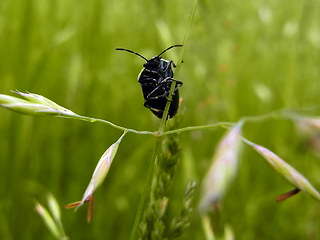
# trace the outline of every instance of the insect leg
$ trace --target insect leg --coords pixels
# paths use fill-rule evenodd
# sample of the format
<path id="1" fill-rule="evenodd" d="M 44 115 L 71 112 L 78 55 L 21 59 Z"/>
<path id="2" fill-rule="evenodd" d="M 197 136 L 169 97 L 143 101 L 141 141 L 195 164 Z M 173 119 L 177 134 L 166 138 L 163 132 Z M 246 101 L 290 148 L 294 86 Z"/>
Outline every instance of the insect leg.
<path id="1" fill-rule="evenodd" d="M 152 107 L 148 105 L 149 100 L 146 100 L 144 103 L 144 107 L 145 107 L 151 110 L 156 112 L 163 113 L 163 110 L 155 108 Z"/>
<path id="2" fill-rule="evenodd" d="M 150 93 L 149 94 L 146 98 L 146 100 L 151 100 L 158 99 L 164 97 L 168 98 L 167 97 L 167 91 L 163 90 L 165 89 L 161 89 L 159 88 L 164 86 L 160 85 Z M 163 91 L 160 91 L 161 90 Z"/>
<path id="3" fill-rule="evenodd" d="M 171 59 L 168 63 L 168 64 L 164 70 L 164 72 L 167 72 L 168 70 L 171 66 L 171 63 L 174 68 L 176 67 L 176 66 L 172 60 Z"/>
<path id="4" fill-rule="evenodd" d="M 146 99 L 148 99 L 158 91 L 161 86 L 162 88 L 162 85 L 159 85 L 151 91 L 147 96 Z M 158 95 L 157 93 L 156 95 Z"/>
<path id="5" fill-rule="evenodd" d="M 164 97 L 169 101 L 168 95 L 172 81 L 176 81 L 177 83 L 177 84 L 173 93 L 174 96 L 175 94 L 175 92 L 182 86 L 182 82 L 179 81 L 169 77 L 159 83 L 159 85 L 148 94 L 145 98 L 145 100 L 152 100 L 162 98 Z M 165 85 L 168 83 L 170 83 L 170 85 Z M 170 100 L 171 102 L 173 101 L 171 100 Z"/>
<path id="6" fill-rule="evenodd" d="M 177 83 L 177 85 L 173 93 L 173 96 L 177 90 L 182 86 L 182 82 L 179 81 L 172 78 L 167 78 L 165 79 L 159 83 L 159 85 L 148 94 L 145 99 L 149 100 L 154 99 L 158 99 L 164 97 L 168 100 L 169 100 L 168 97 L 169 92 L 172 81 L 176 81 Z M 165 85 L 168 83 L 170 83 L 170 86 Z"/>
<path id="7" fill-rule="evenodd" d="M 184 83 L 180 81 L 170 77 L 168 77 L 164 79 L 160 84 L 168 82 L 172 83 L 172 81 L 175 81 L 176 82 L 176 86 L 175 90 L 179 89 L 183 84 Z"/>

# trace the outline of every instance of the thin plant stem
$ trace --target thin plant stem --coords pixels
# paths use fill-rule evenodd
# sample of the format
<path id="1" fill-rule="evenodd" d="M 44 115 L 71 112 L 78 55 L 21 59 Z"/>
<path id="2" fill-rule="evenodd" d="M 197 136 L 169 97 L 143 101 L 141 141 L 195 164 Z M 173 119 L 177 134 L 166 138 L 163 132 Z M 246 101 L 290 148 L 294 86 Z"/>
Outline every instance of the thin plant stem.
<path id="1" fill-rule="evenodd" d="M 148 196 L 150 195 L 151 187 L 152 177 L 154 170 L 154 166 L 158 156 L 159 156 L 161 149 L 162 138 L 158 138 L 156 144 L 152 158 L 149 165 L 149 169 L 148 170 L 146 183 L 143 194 L 140 201 L 138 209 L 133 228 L 131 233 L 130 240 L 133 240 L 135 236 L 144 208 L 147 197 Z M 171 102 L 173 91 L 174 93 L 176 83 L 174 80 L 171 85 L 171 86 L 167 102 L 161 120 L 158 132 L 163 133 L 165 130 L 167 117 Z"/>
<path id="2" fill-rule="evenodd" d="M 164 128 L 165 124 L 160 124 L 162 127 L 157 131 L 141 131 L 133 129 L 120 126 L 113 123 L 109 121 L 102 119 L 95 118 L 84 116 L 78 115 L 74 115 L 70 117 L 66 116 L 58 116 L 61 118 L 75 119 L 94 123 L 101 123 L 106 124 L 112 127 L 123 131 L 127 133 L 129 132 L 131 133 L 143 135 L 152 135 L 158 137 L 159 137 L 172 134 L 185 132 L 189 131 L 200 130 L 208 129 L 218 127 L 230 127 L 234 125 L 236 123 L 230 122 L 220 122 L 212 124 L 184 127 L 186 128 L 180 128 L 173 130 L 167 131 L 163 131 L 165 130 Z"/>
<path id="3" fill-rule="evenodd" d="M 151 187 L 152 177 L 154 170 L 154 166 L 158 156 L 159 156 L 161 149 L 162 138 L 158 138 L 156 144 L 152 158 L 150 162 L 148 171 L 147 176 L 147 178 L 143 194 L 140 201 L 138 209 L 133 228 L 131 233 L 130 240 L 133 240 L 135 236 L 144 208 L 147 197 L 148 196 L 150 195 Z M 174 93 L 176 83 L 174 80 L 171 85 L 167 102 L 161 120 L 158 132 L 162 134 L 165 130 L 167 117 L 171 102 L 173 91 Z"/>
<path id="4" fill-rule="evenodd" d="M 157 137 L 161 137 L 167 135 L 185 132 L 198 130 L 202 130 L 219 127 L 228 128 L 233 126 L 237 122 L 221 122 L 210 124 L 204 125 L 192 126 L 181 128 L 176 129 L 168 131 L 165 131 L 165 117 L 162 118 L 160 124 L 158 131 L 141 131 L 133 129 L 120 126 L 106 120 L 89 117 L 85 116 L 78 115 L 74 115 L 69 117 L 67 116 L 60 116 L 58 117 L 76 119 L 84 121 L 102 123 L 123 131 L 126 132 L 130 132 L 135 134 L 146 135 L 152 135 Z M 286 118 L 290 120 L 294 119 L 293 114 L 294 111 L 289 109 L 280 109 L 275 111 L 260 115 L 254 116 L 249 116 L 241 118 L 241 121 L 245 123 L 252 122 L 264 121 L 271 118 L 275 117 L 279 117 Z M 170 105 L 170 101 L 168 101 L 163 116 L 168 112 Z M 171 90 L 174 91 L 173 86 L 175 82 L 173 82 L 170 89 L 170 93 L 168 98 L 171 99 L 172 95 Z"/>
<path id="5" fill-rule="evenodd" d="M 141 197 L 138 208 L 134 223 L 131 233 L 130 238 L 130 240 L 134 240 L 138 226 L 140 222 L 141 216 L 143 212 L 145 203 L 149 192 L 150 192 L 151 186 L 151 182 L 154 166 L 154 164 L 157 158 L 158 154 L 160 150 L 161 142 L 161 141 L 158 137 L 156 144 L 153 154 L 152 159 L 149 164 L 149 166 L 146 179 L 146 183 L 143 194 Z"/>
<path id="6" fill-rule="evenodd" d="M 138 209 L 133 228 L 130 236 L 130 240 L 134 239 L 143 211 L 147 196 L 150 196 L 152 175 L 153 175 L 155 162 L 160 153 L 161 149 L 161 145 L 162 139 L 158 138 L 156 144 L 152 158 L 151 162 L 150 162 L 148 171 L 147 176 L 147 181 L 145 187 L 144 192 L 141 198 Z M 167 102 L 163 113 L 158 132 L 159 136 L 165 131 L 166 123 L 167 118 L 172 98 L 172 95 L 174 92 L 176 84 L 176 81 L 172 81 L 169 93 Z M 183 55 L 186 42 L 188 38 L 190 29 L 193 21 L 195 11 L 197 4 L 197 0 L 194 0 L 193 6 L 190 14 L 188 23 L 186 33 L 184 38 L 183 47 L 180 53 L 179 62 L 181 62 Z M 181 66 L 180 63 L 175 72 L 177 76 L 180 70 Z"/>
<path id="7" fill-rule="evenodd" d="M 263 121 L 270 118 L 275 117 L 282 117 L 286 116 L 287 109 L 280 109 L 278 110 L 277 110 L 260 115 L 254 116 L 247 116 L 242 118 L 242 121 L 245 122 L 254 122 Z"/>
<path id="8" fill-rule="evenodd" d="M 130 238 L 130 240 L 133 240 L 135 236 L 145 205 L 146 200 L 148 195 L 150 195 L 151 187 L 152 177 L 154 170 L 154 166 L 158 156 L 159 156 L 161 149 L 161 145 L 162 139 L 158 137 L 156 144 L 151 161 L 150 160 L 147 176 L 146 182 L 143 194 L 140 201 L 137 212 Z M 162 116 L 158 132 L 161 133 L 165 131 L 166 122 L 168 113 L 170 107 L 172 96 L 173 93 L 175 88 L 176 83 L 174 80 L 171 85 L 167 102 Z"/>
<path id="9" fill-rule="evenodd" d="M 176 129 L 159 133 L 160 136 L 168 135 L 173 134 L 185 132 L 190 131 L 201 130 L 208 129 L 212 128 L 219 127 L 227 128 L 232 126 L 236 123 L 228 122 L 217 122 L 219 123 L 209 124 L 207 125 L 191 126 L 183 128 Z"/>
<path id="10" fill-rule="evenodd" d="M 198 2 L 198 0 L 194 0 L 193 3 L 193 5 L 189 16 L 188 23 L 185 35 L 184 34 L 183 46 L 180 52 L 179 58 L 179 62 L 183 62 L 182 61 L 184 54 L 184 52 L 187 42 L 191 28 L 194 18 Z M 176 76 L 178 76 L 180 72 L 181 67 L 181 63 L 180 65 L 179 63 L 175 71 Z"/>
<path id="11" fill-rule="evenodd" d="M 153 135 L 157 136 L 158 134 L 157 132 L 147 131 L 140 131 L 133 129 L 123 127 L 115 124 L 109 121 L 101 119 L 93 118 L 85 116 L 77 115 L 76 116 L 69 117 L 75 119 L 76 119 L 84 121 L 93 122 L 97 122 L 106 124 L 117 129 L 121 130 L 125 132 L 129 132 L 137 134 L 146 135 Z"/>

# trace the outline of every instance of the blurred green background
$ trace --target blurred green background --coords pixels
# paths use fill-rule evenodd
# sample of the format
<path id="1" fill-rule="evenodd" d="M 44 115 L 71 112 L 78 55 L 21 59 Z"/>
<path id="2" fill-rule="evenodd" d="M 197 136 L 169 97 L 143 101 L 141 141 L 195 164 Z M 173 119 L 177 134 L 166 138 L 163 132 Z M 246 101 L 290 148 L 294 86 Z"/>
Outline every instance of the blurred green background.
<path id="1" fill-rule="evenodd" d="M 40 94 L 80 114 L 108 120 L 119 125 L 140 130 L 156 130 L 160 122 L 143 105 L 143 98 L 137 79 L 143 60 L 131 54 L 115 51 L 116 47 L 128 48 L 150 58 L 169 46 L 183 42 L 193 1 L 189 0 L 121 0 L 113 1 L 91 0 L 76 1 L 70 0 L 0 0 L 0 93 L 7 94 L 16 89 Z M 202 0 L 198 2 L 197 10 L 187 43 L 179 78 L 184 84 L 181 90 L 182 101 L 180 110 L 181 126 L 200 125 L 222 121 L 237 121 L 242 117 L 262 114 L 283 108 L 291 109 L 312 108 L 312 115 L 319 115 L 320 43 L 320 2 L 315 0 L 277 1 L 235 1 Z M 34 209 L 34 199 L 44 202 L 46 191 L 52 192 L 62 206 L 81 198 L 98 160 L 105 150 L 121 135 L 120 131 L 104 125 L 50 117 L 34 118 L 0 109 L 0 239 L 53 239 Z M 320 239 L 320 204 L 310 197 L 302 193 L 279 204 L 275 202 L 275 196 L 291 190 L 291 186 L 273 171 L 260 156 L 245 146 L 238 176 L 226 195 L 223 204 L 222 218 L 233 228 L 236 239 Z M 151 159 L 155 137 L 129 134 L 123 140 L 106 180 L 95 196 L 95 210 L 92 224 L 86 224 L 86 206 L 75 213 L 71 210 L 61 209 L 66 234 L 72 239 L 128 239 L 145 182 L 148 164 Z M 310 147 L 297 132 L 292 122 L 281 118 L 246 124 L 244 134 L 247 138 L 272 150 L 303 173 L 316 188 L 320 190 L 320 161 L 318 152 Z M 181 133 L 182 158 L 170 191 L 172 203 L 178 203 L 189 180 L 201 181 L 209 165 L 217 143 L 224 129 Z M 190 227 L 181 239 L 204 239 L 199 214 L 195 204 Z M 165 53 L 164 58 L 178 60 L 179 48 Z"/>

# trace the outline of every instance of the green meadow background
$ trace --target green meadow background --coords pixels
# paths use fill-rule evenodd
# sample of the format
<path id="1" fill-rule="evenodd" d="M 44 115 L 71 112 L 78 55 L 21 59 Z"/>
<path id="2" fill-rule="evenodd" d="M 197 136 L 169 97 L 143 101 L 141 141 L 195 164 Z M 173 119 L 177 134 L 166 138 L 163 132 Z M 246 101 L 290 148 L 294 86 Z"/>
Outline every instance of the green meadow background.
<path id="1" fill-rule="evenodd" d="M 135 55 L 114 50 L 119 47 L 135 50 L 150 59 L 169 46 L 183 43 L 193 0 L 119 0 L 115 1 L 91 0 L 0 0 L 0 93 L 12 95 L 11 90 L 27 91 L 43 95 L 79 114 L 108 120 L 119 125 L 139 130 L 157 130 L 160 121 L 145 107 L 137 77 L 144 61 Z M 315 0 L 274 1 L 200 0 L 198 5 L 185 49 L 182 66 L 178 77 L 184 84 L 180 91 L 182 100 L 178 117 L 182 127 L 226 121 L 236 123 L 241 117 L 261 115 L 280 109 L 307 109 L 303 114 L 317 116 L 320 112 L 320 2 Z M 153 136 L 129 134 L 123 139 L 106 180 L 95 194 L 95 209 L 92 223 L 86 224 L 87 205 L 76 212 L 64 209 L 64 205 L 81 199 L 97 163 L 104 151 L 121 136 L 121 131 L 102 124 L 50 117 L 31 117 L 0 109 L 0 239 L 54 239 L 34 209 L 35 201 L 46 204 L 46 195 L 49 191 L 56 197 L 62 209 L 62 220 L 66 234 L 72 239 L 129 239 L 156 140 Z M 303 193 L 277 204 L 274 198 L 292 189 L 263 159 L 248 147 L 243 147 L 238 176 L 228 190 L 222 204 L 222 217 L 232 229 L 236 239 L 320 239 L 320 203 Z M 280 117 L 246 123 L 243 136 L 276 153 L 306 176 L 316 188 L 320 189 L 320 177 L 319 141 L 308 141 L 299 134 L 292 121 Z M 200 184 L 211 162 L 217 143 L 225 131 L 221 128 L 180 134 L 182 156 L 170 189 L 169 211 L 174 214 L 188 183 L 193 179 Z M 199 186 L 189 227 L 180 239 L 205 239 L 197 206 L 201 190 Z M 177 62 L 180 48 L 167 51 L 163 57 Z"/>

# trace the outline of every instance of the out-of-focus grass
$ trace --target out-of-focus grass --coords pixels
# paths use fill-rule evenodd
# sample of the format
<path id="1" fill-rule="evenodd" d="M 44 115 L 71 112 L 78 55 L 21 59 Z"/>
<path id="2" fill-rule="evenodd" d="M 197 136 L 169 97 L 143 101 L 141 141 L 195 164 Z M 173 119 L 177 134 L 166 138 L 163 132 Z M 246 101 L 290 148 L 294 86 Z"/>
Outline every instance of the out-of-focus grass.
<path id="1" fill-rule="evenodd" d="M 6 94 L 15 89 L 41 94 L 80 114 L 107 119 L 120 125 L 141 130 L 156 130 L 159 122 L 143 105 L 142 95 L 136 78 L 144 62 L 140 58 L 113 50 L 117 47 L 123 47 L 137 51 L 147 57 L 152 57 L 170 45 L 182 43 L 193 1 L 101 1 L 97 0 L 73 1 L 54 0 L 32 1 L 2 0 L 0 4 L 0 92 Z M 319 14 L 320 3 L 316 1 L 216 1 L 202 0 L 199 4 L 186 49 L 179 78 L 185 83 L 181 89 L 183 126 L 195 125 L 221 121 L 236 121 L 242 116 L 263 114 L 279 108 L 298 108 L 315 107 L 310 114 L 319 114 L 320 43 Z M 0 108 L 0 239 L 52 239 L 34 210 L 30 181 L 39 183 L 53 193 L 62 205 L 81 198 L 99 157 L 120 135 L 120 131 L 101 125 L 56 118 L 36 118 L 18 115 Z M 280 204 L 275 203 L 274 197 L 291 189 L 289 185 L 273 172 L 258 155 L 246 147 L 243 153 L 239 175 L 225 197 L 223 212 L 225 220 L 231 224 L 237 239 L 319 239 L 320 205 L 310 197 L 300 194 Z M 76 213 L 64 210 L 62 216 L 66 234 L 72 239 L 128 239 L 144 184 L 147 168 L 155 141 L 153 137 L 128 134 L 122 143 L 105 182 L 95 196 L 96 201 L 93 223 L 86 225 L 86 211 L 81 209 Z M 312 181 L 315 187 L 320 188 L 319 172 L 320 164 L 318 156 L 306 148 L 290 122 L 279 119 L 247 124 L 243 135 L 267 147 L 286 159 Z M 185 133 L 181 135 L 183 157 L 172 190 L 172 206 L 180 202 L 176 192 L 182 192 L 191 178 L 201 181 L 222 131 L 222 130 Z M 202 239 L 203 235 L 197 211 L 195 210 L 190 228 L 184 239 Z M 172 58 L 177 49 L 165 54 L 165 58 Z"/>

